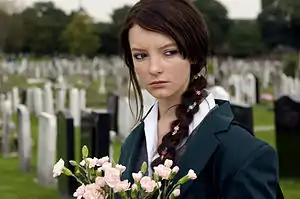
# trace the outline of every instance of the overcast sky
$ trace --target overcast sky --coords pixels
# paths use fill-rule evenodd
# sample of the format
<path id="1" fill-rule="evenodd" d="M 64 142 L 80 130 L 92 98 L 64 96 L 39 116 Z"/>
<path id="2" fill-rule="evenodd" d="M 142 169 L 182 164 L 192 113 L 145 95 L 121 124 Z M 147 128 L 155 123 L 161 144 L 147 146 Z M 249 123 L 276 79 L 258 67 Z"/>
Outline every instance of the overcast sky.
<path id="1" fill-rule="evenodd" d="M 82 1 L 82 4 L 86 11 L 98 21 L 109 21 L 112 10 L 126 4 L 133 5 L 138 0 L 51 0 L 59 7 L 63 9 L 68 12 L 72 10 L 77 9 L 80 1 Z M 226 6 L 229 13 L 229 18 L 255 18 L 260 11 L 260 0 L 218 0 Z M 29 5 L 37 1 L 50 1 L 48 0 L 20 0 L 27 2 L 25 4 Z"/>

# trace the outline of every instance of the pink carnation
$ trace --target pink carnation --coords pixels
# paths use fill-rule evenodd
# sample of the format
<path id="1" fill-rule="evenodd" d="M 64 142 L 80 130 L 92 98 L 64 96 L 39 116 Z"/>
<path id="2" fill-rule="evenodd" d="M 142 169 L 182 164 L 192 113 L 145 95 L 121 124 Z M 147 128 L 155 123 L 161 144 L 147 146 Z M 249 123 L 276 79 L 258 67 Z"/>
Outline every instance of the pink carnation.
<path id="1" fill-rule="evenodd" d="M 172 170 L 170 168 L 163 165 L 159 165 L 156 167 L 154 167 L 155 173 L 163 179 L 164 179 L 168 180 L 170 176 Z"/>
<path id="2" fill-rule="evenodd" d="M 102 177 L 96 177 L 95 182 L 95 184 L 102 188 L 103 187 L 106 185 L 105 179 Z"/>
<path id="3" fill-rule="evenodd" d="M 191 169 L 189 170 L 187 176 L 188 174 L 189 179 L 194 180 L 198 177 L 197 176 L 193 170 Z"/>
<path id="4" fill-rule="evenodd" d="M 117 184 L 121 182 L 120 179 L 120 170 L 119 170 L 115 168 L 109 167 L 105 169 L 104 179 L 108 186 L 112 188 L 114 188 Z"/>
<path id="5" fill-rule="evenodd" d="M 78 187 L 76 191 L 76 192 L 72 195 L 78 199 L 80 199 L 84 196 L 85 190 L 85 185 L 80 185 L 82 186 Z"/>
<path id="6" fill-rule="evenodd" d="M 145 177 L 142 177 L 140 181 L 141 185 L 141 186 L 145 191 L 145 192 L 149 193 L 153 192 L 156 187 L 156 182 L 153 180 L 148 176 L 143 176 Z"/>
<path id="7" fill-rule="evenodd" d="M 102 166 L 104 163 L 108 163 L 109 162 L 109 158 L 110 157 L 107 156 L 103 157 L 99 159 L 98 160 L 96 165 L 98 166 Z"/>
<path id="8" fill-rule="evenodd" d="M 130 189 L 130 182 L 129 184 L 128 180 L 123 180 L 125 181 L 122 181 L 116 184 L 114 188 L 114 192 L 117 193 L 117 192 L 126 191 Z"/>
<path id="9" fill-rule="evenodd" d="M 132 178 L 133 176 L 134 181 L 139 182 L 142 177 L 142 173 L 140 172 L 136 173 L 132 173 Z"/>
<path id="10" fill-rule="evenodd" d="M 85 192 L 83 196 L 84 199 L 104 199 L 104 198 L 103 194 L 102 196 L 103 190 L 99 188 L 99 186 L 93 183 L 94 184 L 89 184 L 85 186 Z"/>

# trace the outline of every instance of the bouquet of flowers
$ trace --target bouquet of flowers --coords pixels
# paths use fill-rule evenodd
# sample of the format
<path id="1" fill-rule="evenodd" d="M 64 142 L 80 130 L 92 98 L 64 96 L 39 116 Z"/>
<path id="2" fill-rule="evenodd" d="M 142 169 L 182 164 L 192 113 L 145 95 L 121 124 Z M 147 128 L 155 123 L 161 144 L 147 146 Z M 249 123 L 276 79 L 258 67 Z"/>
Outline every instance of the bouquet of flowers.
<path id="1" fill-rule="evenodd" d="M 191 180 L 195 180 L 197 177 L 193 170 L 189 170 L 188 174 L 175 183 L 173 183 L 174 176 L 176 175 L 179 170 L 178 166 L 173 166 L 172 160 L 166 160 L 165 163 L 154 167 L 154 171 L 152 177 L 146 176 L 147 166 L 146 162 L 143 163 L 141 169 L 138 173 L 131 173 L 134 180 L 132 184 L 127 180 L 121 180 L 121 174 L 125 171 L 126 167 L 122 165 L 111 163 L 108 157 L 103 157 L 99 159 L 94 157 L 95 158 L 88 157 L 88 148 L 83 145 L 82 152 L 82 161 L 79 163 L 73 160 L 69 161 L 71 165 L 76 168 L 75 174 L 65 167 L 63 158 L 61 159 L 54 165 L 53 172 L 53 177 L 56 178 L 62 174 L 73 177 L 81 184 L 73 195 L 76 199 L 112 199 L 118 196 L 123 199 L 135 198 L 136 199 L 146 199 L 157 195 L 157 199 L 172 199 L 178 197 L 180 194 L 180 186 L 185 183 Z"/>

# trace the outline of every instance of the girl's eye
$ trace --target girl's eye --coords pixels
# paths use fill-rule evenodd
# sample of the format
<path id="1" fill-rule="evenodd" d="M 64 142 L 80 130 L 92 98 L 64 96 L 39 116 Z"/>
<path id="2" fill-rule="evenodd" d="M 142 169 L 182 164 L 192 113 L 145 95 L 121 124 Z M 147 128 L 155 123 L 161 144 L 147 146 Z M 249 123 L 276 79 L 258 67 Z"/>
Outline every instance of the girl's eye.
<path id="1" fill-rule="evenodd" d="M 137 53 L 132 56 L 137 60 L 140 61 L 146 57 L 146 54 L 144 53 Z"/>
<path id="2" fill-rule="evenodd" d="M 170 51 L 166 51 L 165 54 L 167 56 L 172 56 L 177 54 L 179 52 L 176 50 L 168 50 Z"/>

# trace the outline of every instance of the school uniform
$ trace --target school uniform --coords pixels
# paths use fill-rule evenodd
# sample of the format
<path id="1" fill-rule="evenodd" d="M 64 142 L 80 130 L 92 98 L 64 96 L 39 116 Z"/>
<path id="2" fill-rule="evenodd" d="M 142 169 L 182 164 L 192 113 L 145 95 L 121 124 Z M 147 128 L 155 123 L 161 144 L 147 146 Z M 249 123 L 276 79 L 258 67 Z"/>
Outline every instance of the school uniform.
<path id="1" fill-rule="evenodd" d="M 205 100 L 200 104 L 199 111 L 195 114 L 192 122 L 189 127 L 189 136 L 179 144 L 174 162 L 180 169 L 174 180 L 175 182 L 188 173 L 188 169 L 193 169 L 197 175 L 197 179 L 189 182 L 181 186 L 179 199 L 212 199 L 216 198 L 233 199 L 275 199 L 278 185 L 278 162 L 277 155 L 274 149 L 266 143 L 254 137 L 244 128 L 233 122 L 234 117 L 228 101 L 215 100 L 212 94 L 209 94 Z M 147 116 L 129 135 L 122 146 L 119 164 L 126 165 L 126 170 L 122 175 L 122 179 L 127 179 L 133 183 L 132 173 L 140 170 L 142 162 L 146 161 L 149 166 L 153 159 L 157 157 L 156 149 L 157 137 L 157 123 L 158 105 L 155 104 Z M 147 174 L 151 175 L 153 169 L 149 168 Z"/>

